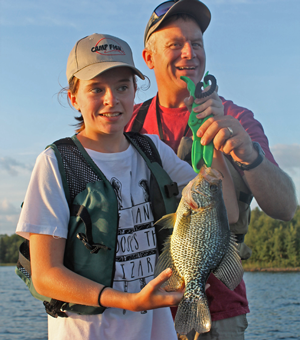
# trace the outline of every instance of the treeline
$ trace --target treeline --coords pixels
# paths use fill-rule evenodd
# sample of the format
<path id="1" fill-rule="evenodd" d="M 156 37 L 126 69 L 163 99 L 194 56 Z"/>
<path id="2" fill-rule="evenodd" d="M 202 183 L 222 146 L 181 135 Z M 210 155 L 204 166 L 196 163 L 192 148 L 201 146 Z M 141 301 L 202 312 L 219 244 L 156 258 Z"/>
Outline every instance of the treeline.
<path id="1" fill-rule="evenodd" d="M 290 222 L 284 222 L 279 220 L 275 220 L 268 216 L 256 207 L 251 213 L 251 219 L 248 231 L 245 238 L 245 242 L 252 250 L 252 256 L 247 260 L 242 262 L 245 267 L 270 268 L 275 268 L 300 267 L 300 209 L 299 206 L 294 217 Z"/>
<path id="2" fill-rule="evenodd" d="M 0 264 L 11 263 L 16 263 L 18 259 L 19 246 L 24 240 L 23 238 L 15 234 L 14 234 L 10 236 L 4 235 L 0 235 Z"/>
<path id="3" fill-rule="evenodd" d="M 279 220 L 274 220 L 257 208 L 252 210 L 248 233 L 246 235 L 245 242 L 252 250 L 252 256 L 247 260 L 242 262 L 245 268 L 261 267 L 274 268 L 300 267 L 300 208 L 299 206 L 293 219 L 288 222 L 283 222 Z M 9 236 L 5 235 L 0 235 L 0 264 L 11 263 L 16 263 L 18 259 L 18 249 L 23 240 L 20 236 L 16 235 Z"/>

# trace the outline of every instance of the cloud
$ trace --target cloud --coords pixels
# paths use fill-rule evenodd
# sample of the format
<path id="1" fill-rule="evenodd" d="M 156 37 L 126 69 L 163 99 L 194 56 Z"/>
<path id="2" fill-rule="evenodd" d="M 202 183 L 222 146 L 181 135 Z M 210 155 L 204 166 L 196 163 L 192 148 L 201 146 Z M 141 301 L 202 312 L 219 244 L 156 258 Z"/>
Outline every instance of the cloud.
<path id="1" fill-rule="evenodd" d="M 17 208 L 6 199 L 5 199 L 1 201 L 0 202 L 0 226 L 1 224 L 0 234 L 6 234 L 10 235 L 14 233 L 16 228 L 20 212 L 20 208 Z"/>
<path id="2" fill-rule="evenodd" d="M 274 157 L 278 163 L 283 169 L 288 170 L 291 172 L 295 172 L 296 170 L 300 169 L 300 144 L 293 144 L 289 145 L 283 144 L 277 144 L 271 147 L 272 154 L 275 156 Z"/>
<path id="3" fill-rule="evenodd" d="M 20 162 L 16 160 L 11 157 L 1 157 L 0 160 L 0 169 L 4 169 L 9 175 L 13 176 L 17 176 L 19 173 L 19 171 L 24 171 L 24 170 L 28 171 L 32 171 L 33 167 L 34 166 L 30 165 Z"/>
<path id="4" fill-rule="evenodd" d="M 95 7 L 95 2 L 92 0 L 87 0 L 77 1 L 75 6 L 74 1 L 68 0 L 63 1 L 57 0 L 46 1 L 24 0 L 15 0 L 12 2 L 3 2 L 3 6 L 1 8 L 2 12 L 0 16 L 0 26 L 15 27 L 23 26 L 54 27 L 58 27 L 77 28 L 90 19 L 91 15 L 91 8 Z M 109 0 L 102 0 L 101 5 L 101 14 L 98 16 L 102 26 L 106 22 L 110 22 L 118 12 L 120 13 L 127 8 L 128 4 L 120 0 L 111 1 Z"/>
<path id="5" fill-rule="evenodd" d="M 0 201 L 0 215 L 15 215 L 20 213 L 20 209 L 18 209 L 6 199 Z"/>

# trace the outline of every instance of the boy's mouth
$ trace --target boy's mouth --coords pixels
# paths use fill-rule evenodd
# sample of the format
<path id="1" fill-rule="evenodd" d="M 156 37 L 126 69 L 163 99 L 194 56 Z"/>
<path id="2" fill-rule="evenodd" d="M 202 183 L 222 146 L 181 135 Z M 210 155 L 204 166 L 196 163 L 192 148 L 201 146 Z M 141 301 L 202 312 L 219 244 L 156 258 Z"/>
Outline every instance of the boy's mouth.
<path id="1" fill-rule="evenodd" d="M 117 113 L 106 113 L 100 114 L 102 113 L 98 114 L 101 116 L 108 117 L 115 117 L 121 115 L 121 113 L 119 112 Z"/>

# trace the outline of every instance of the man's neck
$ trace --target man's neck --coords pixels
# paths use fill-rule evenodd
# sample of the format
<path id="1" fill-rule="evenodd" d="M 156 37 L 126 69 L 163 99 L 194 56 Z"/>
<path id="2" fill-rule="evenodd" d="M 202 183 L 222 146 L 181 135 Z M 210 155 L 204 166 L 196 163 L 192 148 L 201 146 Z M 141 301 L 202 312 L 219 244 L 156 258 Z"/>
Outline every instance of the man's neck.
<path id="1" fill-rule="evenodd" d="M 168 91 L 160 90 L 162 91 L 158 90 L 158 92 L 159 104 L 164 107 L 169 108 L 174 108 L 185 107 L 184 100 L 185 98 L 189 96 L 189 95 L 188 91 L 183 89 L 182 91 L 177 91 L 176 93 Z"/>

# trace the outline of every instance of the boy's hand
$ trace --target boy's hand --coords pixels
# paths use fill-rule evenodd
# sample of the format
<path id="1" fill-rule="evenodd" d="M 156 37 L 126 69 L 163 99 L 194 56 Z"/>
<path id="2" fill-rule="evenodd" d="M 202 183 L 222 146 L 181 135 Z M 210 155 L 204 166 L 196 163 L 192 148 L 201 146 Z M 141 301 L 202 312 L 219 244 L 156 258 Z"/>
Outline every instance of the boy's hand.
<path id="1" fill-rule="evenodd" d="M 172 269 L 168 268 L 155 278 L 148 283 L 139 293 L 133 294 L 132 301 L 132 306 L 131 310 L 138 311 L 148 310 L 165 307 L 168 307 L 176 305 L 179 303 L 183 296 L 183 290 L 175 292 L 167 292 L 160 286 L 170 278 L 172 274 Z"/>

